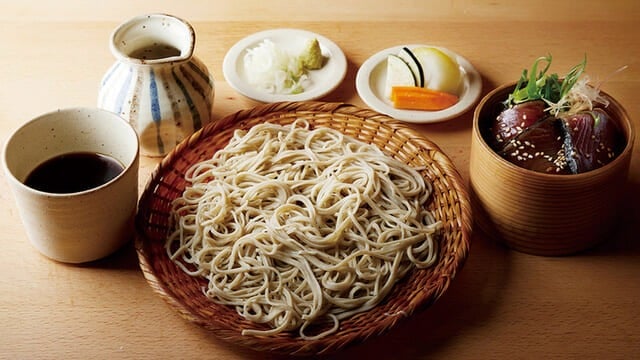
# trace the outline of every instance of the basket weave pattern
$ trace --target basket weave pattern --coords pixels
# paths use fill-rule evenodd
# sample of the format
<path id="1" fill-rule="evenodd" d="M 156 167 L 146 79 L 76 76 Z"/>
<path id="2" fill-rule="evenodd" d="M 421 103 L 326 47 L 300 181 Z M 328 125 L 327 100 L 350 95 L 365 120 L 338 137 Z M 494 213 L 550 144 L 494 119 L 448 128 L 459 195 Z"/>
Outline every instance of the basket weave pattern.
<path id="1" fill-rule="evenodd" d="M 384 332 L 395 326 L 397 322 L 430 305 L 442 295 L 464 263 L 468 254 L 471 228 L 471 209 L 467 193 L 459 174 L 447 156 L 433 143 L 394 119 L 373 111 L 341 103 L 303 102 L 285 102 L 262 105 L 252 109 L 240 111 L 208 125 L 180 144 L 162 160 L 153 173 L 141 197 L 136 222 L 137 231 L 136 248 L 144 276 L 153 289 L 186 319 L 207 328 L 222 339 L 258 350 L 286 354 L 309 355 L 333 352 L 353 343 L 357 343 Z M 339 332 L 317 340 L 304 340 L 297 337 L 297 332 L 283 333 L 269 337 L 241 336 L 242 329 L 260 327 L 240 317 L 233 308 L 216 304 L 203 294 L 202 289 L 206 284 L 205 280 L 188 276 L 169 259 L 164 248 L 165 239 L 170 231 L 170 216 L 171 202 L 181 195 L 186 185 L 184 174 L 193 164 L 208 158 L 226 145 L 236 129 L 246 129 L 264 122 L 286 125 L 300 118 L 306 119 L 312 127 L 329 127 L 364 142 L 376 145 L 389 155 L 416 168 L 425 168 L 420 172 L 433 186 L 433 195 L 429 207 L 444 226 L 444 232 L 440 242 L 438 262 L 429 269 L 412 271 L 394 287 L 392 291 L 380 305 L 366 312 L 341 321 Z"/>

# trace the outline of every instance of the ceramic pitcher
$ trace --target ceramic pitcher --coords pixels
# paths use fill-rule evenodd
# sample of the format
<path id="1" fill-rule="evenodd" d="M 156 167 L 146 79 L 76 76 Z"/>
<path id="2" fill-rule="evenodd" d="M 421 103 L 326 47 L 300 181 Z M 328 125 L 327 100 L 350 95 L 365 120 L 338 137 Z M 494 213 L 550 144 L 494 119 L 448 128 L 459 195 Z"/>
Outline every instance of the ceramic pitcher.
<path id="1" fill-rule="evenodd" d="M 110 39 L 110 50 L 117 60 L 103 76 L 98 97 L 98 106 L 116 113 L 130 122 L 140 136 L 140 153 L 147 156 L 163 156 L 173 149 L 177 144 L 210 121 L 214 95 L 214 81 L 206 66 L 194 56 L 195 32 L 189 23 L 174 16 L 163 14 L 151 14 L 135 17 L 123 23 L 114 30 Z"/>

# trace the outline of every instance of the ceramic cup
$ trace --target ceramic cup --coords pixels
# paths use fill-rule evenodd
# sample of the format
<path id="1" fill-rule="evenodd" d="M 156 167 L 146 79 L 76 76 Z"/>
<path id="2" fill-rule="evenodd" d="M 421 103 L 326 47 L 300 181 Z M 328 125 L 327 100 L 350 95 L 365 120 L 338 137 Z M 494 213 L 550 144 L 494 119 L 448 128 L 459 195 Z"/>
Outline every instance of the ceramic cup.
<path id="1" fill-rule="evenodd" d="M 133 237 L 134 232 L 133 221 L 137 205 L 139 154 L 139 141 L 136 133 L 130 124 L 117 115 L 109 111 L 91 108 L 71 108 L 54 111 L 40 116 L 19 127 L 6 142 L 2 158 L 4 170 L 16 202 L 18 211 L 29 239 L 33 246 L 44 255 L 56 261 L 67 263 L 84 263 L 102 258 L 112 253 Z M 59 155 L 75 152 L 97 153 L 109 156 L 118 161 L 124 168 L 116 177 L 101 185 L 82 191 L 67 193 L 57 193 L 41 191 L 25 185 L 25 180 L 32 171 L 45 161 Z"/>

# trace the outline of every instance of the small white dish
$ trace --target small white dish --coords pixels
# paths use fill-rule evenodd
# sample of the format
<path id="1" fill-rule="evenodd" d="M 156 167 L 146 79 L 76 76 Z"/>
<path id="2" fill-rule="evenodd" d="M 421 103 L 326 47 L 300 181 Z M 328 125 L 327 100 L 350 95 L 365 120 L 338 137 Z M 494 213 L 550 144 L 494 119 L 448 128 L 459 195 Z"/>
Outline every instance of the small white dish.
<path id="1" fill-rule="evenodd" d="M 356 78 L 356 87 L 359 95 L 366 104 L 374 110 L 399 120 L 415 123 L 434 123 L 449 120 L 462 114 L 471 108 L 480 98 L 482 87 L 482 81 L 480 75 L 470 62 L 463 57 L 445 48 L 434 46 L 446 53 L 458 62 L 463 76 L 463 86 L 458 103 L 449 108 L 438 111 L 426 111 L 398 109 L 394 108 L 392 102 L 384 96 L 384 90 L 386 78 L 386 66 L 388 54 L 397 54 L 404 47 L 411 49 L 422 46 L 432 46 L 428 45 L 413 44 L 415 45 L 404 45 L 388 48 L 377 53 L 365 61 L 359 69 Z"/>
<path id="2" fill-rule="evenodd" d="M 273 29 L 252 34 L 237 42 L 226 54 L 223 61 L 223 73 L 226 80 L 236 91 L 252 99 L 266 103 L 282 101 L 304 101 L 317 99 L 334 90 L 342 81 L 346 75 L 347 67 L 346 57 L 340 48 L 334 42 L 323 36 L 309 31 L 296 29 Z M 284 50 L 293 54 L 298 54 L 303 50 L 307 41 L 314 38 L 318 40 L 323 55 L 327 58 L 326 63 L 321 69 L 309 71 L 311 83 L 302 93 L 294 94 L 286 94 L 268 93 L 253 86 L 248 82 L 244 68 L 244 57 L 248 49 L 258 46 L 263 40 L 268 39 Z"/>

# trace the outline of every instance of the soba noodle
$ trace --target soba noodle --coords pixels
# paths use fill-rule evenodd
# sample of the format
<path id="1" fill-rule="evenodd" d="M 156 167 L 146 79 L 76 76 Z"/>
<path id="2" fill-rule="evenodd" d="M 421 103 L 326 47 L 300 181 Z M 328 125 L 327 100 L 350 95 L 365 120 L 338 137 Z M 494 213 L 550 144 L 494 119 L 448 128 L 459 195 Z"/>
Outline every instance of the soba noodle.
<path id="1" fill-rule="evenodd" d="M 395 284 L 413 267 L 423 268 L 434 264 L 437 256 L 437 236 L 441 227 L 426 208 L 432 188 L 415 169 L 382 153 L 376 146 L 362 143 L 335 130 L 324 128 L 311 129 L 305 120 L 297 120 L 290 127 L 264 123 L 244 132 L 236 131 L 229 144 L 210 159 L 194 165 L 186 174 L 189 185 L 173 204 L 175 231 L 167 238 L 166 249 L 170 257 L 189 275 L 205 277 L 209 282 L 204 294 L 215 302 L 233 306 L 241 316 L 256 323 L 267 324 L 269 329 L 244 329 L 245 335 L 271 335 L 297 329 L 303 339 L 316 339 L 337 331 L 340 320 L 372 308 L 381 302 Z M 323 331 L 311 335 L 311 325 L 326 324 Z"/>

